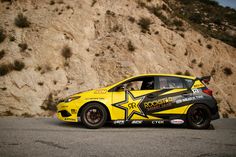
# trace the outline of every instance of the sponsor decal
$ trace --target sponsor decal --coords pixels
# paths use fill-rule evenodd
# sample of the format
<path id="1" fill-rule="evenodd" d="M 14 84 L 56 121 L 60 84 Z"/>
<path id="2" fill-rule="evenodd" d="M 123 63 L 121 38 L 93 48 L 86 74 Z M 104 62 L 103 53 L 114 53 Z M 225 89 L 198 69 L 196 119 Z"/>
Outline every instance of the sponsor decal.
<path id="1" fill-rule="evenodd" d="M 125 100 L 117 103 L 113 104 L 112 105 L 118 108 L 125 110 L 125 116 L 124 118 L 126 121 L 131 119 L 134 114 L 141 115 L 139 116 L 147 117 L 144 113 L 140 107 L 140 105 L 144 99 L 146 97 L 144 96 L 134 97 L 131 92 L 127 91 L 126 90 L 125 96 Z"/>
<path id="2" fill-rule="evenodd" d="M 154 110 L 167 107 L 171 106 L 171 104 L 173 100 L 171 97 L 167 97 L 169 98 L 165 98 L 153 101 L 145 102 L 144 105 L 145 108 L 150 111 L 150 110 Z"/>
<path id="3" fill-rule="evenodd" d="M 65 118 L 65 120 L 70 120 L 75 121 L 75 119 L 71 118 Z"/>
<path id="4" fill-rule="evenodd" d="M 104 98 L 87 98 L 84 100 L 104 100 Z"/>
<path id="5" fill-rule="evenodd" d="M 196 88 L 200 88 L 205 86 L 202 84 L 196 84 L 192 87 Z"/>
<path id="6" fill-rule="evenodd" d="M 193 93 L 199 93 L 199 89 L 192 89 Z"/>
<path id="7" fill-rule="evenodd" d="M 142 124 L 144 122 L 142 121 L 132 121 L 131 124 Z"/>
<path id="8" fill-rule="evenodd" d="M 183 124 L 184 122 L 184 120 L 180 119 L 173 119 L 169 122 L 172 124 Z"/>
<path id="9" fill-rule="evenodd" d="M 117 124 L 122 125 L 126 122 L 123 120 L 116 120 L 118 121 L 114 121 L 113 124 Z"/>
<path id="10" fill-rule="evenodd" d="M 158 120 L 160 121 L 152 121 L 152 124 L 164 124 L 164 121 L 162 120 Z"/>
<path id="11" fill-rule="evenodd" d="M 181 103 L 195 100 L 203 98 L 203 96 L 201 95 L 197 96 L 195 96 L 181 99 L 176 100 L 176 104 L 180 104 Z"/>
<path id="12" fill-rule="evenodd" d="M 94 94 L 103 94 L 107 93 L 107 90 L 105 89 L 97 89 L 99 90 L 95 90 Z"/>

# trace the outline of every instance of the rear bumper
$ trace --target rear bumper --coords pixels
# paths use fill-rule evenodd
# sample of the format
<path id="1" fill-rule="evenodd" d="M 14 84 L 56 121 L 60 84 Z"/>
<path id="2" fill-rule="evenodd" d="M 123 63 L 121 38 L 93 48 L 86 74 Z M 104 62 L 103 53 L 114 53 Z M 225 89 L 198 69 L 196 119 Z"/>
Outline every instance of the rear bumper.
<path id="1" fill-rule="evenodd" d="M 215 120 L 220 118 L 219 113 L 217 112 L 211 116 L 211 120 Z"/>

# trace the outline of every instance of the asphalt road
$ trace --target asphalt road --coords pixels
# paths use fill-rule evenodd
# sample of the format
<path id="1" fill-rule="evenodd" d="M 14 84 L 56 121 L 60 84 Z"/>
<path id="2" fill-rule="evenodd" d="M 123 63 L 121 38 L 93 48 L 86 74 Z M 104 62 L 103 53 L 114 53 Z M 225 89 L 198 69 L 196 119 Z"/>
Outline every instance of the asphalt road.
<path id="1" fill-rule="evenodd" d="M 205 130 L 194 130 L 181 127 L 176 127 L 138 126 L 127 126 L 123 127 L 108 125 L 103 128 L 95 130 L 89 130 L 75 123 L 67 123 L 61 122 L 54 118 L 28 118 L 7 117 L 3 118 L 0 118 L 0 157 L 16 156 L 23 157 L 31 156 L 35 157 L 39 156 L 43 157 L 50 156 L 66 157 L 73 156 L 89 156 L 94 157 L 99 156 L 103 157 L 108 156 L 122 156 L 131 157 L 146 156 L 144 157 L 155 156 L 166 156 L 171 157 L 184 156 L 188 157 L 192 156 L 197 157 L 231 157 L 236 156 L 236 119 L 221 119 L 213 122 L 211 129 Z"/>

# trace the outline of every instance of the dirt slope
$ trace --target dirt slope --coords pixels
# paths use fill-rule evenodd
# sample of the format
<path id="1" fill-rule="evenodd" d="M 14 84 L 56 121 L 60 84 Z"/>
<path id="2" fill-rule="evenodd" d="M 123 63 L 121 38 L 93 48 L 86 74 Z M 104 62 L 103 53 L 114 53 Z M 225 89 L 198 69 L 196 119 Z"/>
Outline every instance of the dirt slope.
<path id="1" fill-rule="evenodd" d="M 0 115 L 44 116 L 49 115 L 55 101 L 60 98 L 64 97 L 79 91 L 102 87 L 120 80 L 129 76 L 144 73 L 179 73 L 188 74 L 196 76 L 213 75 L 210 86 L 214 90 L 214 94 L 219 102 L 221 114 L 225 117 L 234 117 L 236 109 L 236 73 L 235 69 L 236 63 L 236 49 L 233 47 L 213 38 L 203 36 L 202 34 L 192 28 L 189 23 L 176 17 L 170 17 L 169 14 L 175 12 L 162 1 L 155 0 L 147 1 L 121 0 L 86 0 L 74 1 L 19 0 L 10 2 L 0 2 L 0 26 L 4 39 L 0 44 L 0 51 L 4 51 L 0 61 Z M 166 5 L 160 17 L 152 9 L 153 6 L 161 6 Z M 16 19 L 19 13 L 28 19 L 22 23 L 17 23 Z M 175 21 L 171 25 L 166 22 L 162 16 L 166 16 L 169 21 Z M 19 17 L 22 22 L 22 17 Z"/>

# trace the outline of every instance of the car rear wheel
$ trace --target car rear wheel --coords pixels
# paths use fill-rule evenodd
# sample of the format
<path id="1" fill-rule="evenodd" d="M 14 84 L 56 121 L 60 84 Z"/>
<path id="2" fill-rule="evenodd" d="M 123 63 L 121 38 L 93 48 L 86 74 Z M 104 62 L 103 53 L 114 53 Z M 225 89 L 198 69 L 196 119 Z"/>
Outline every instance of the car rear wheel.
<path id="1" fill-rule="evenodd" d="M 92 129 L 96 129 L 102 127 L 105 123 L 107 119 L 107 112 L 106 110 L 101 104 L 97 103 L 89 103 L 91 104 L 87 104 L 83 109 L 81 115 L 81 120 L 85 127 Z"/>
<path id="2" fill-rule="evenodd" d="M 191 128 L 198 129 L 205 129 L 209 128 L 211 120 L 211 115 L 210 111 L 208 107 L 202 104 L 197 104 L 193 106 L 189 109 L 189 111 L 187 115 L 188 123 Z"/>

